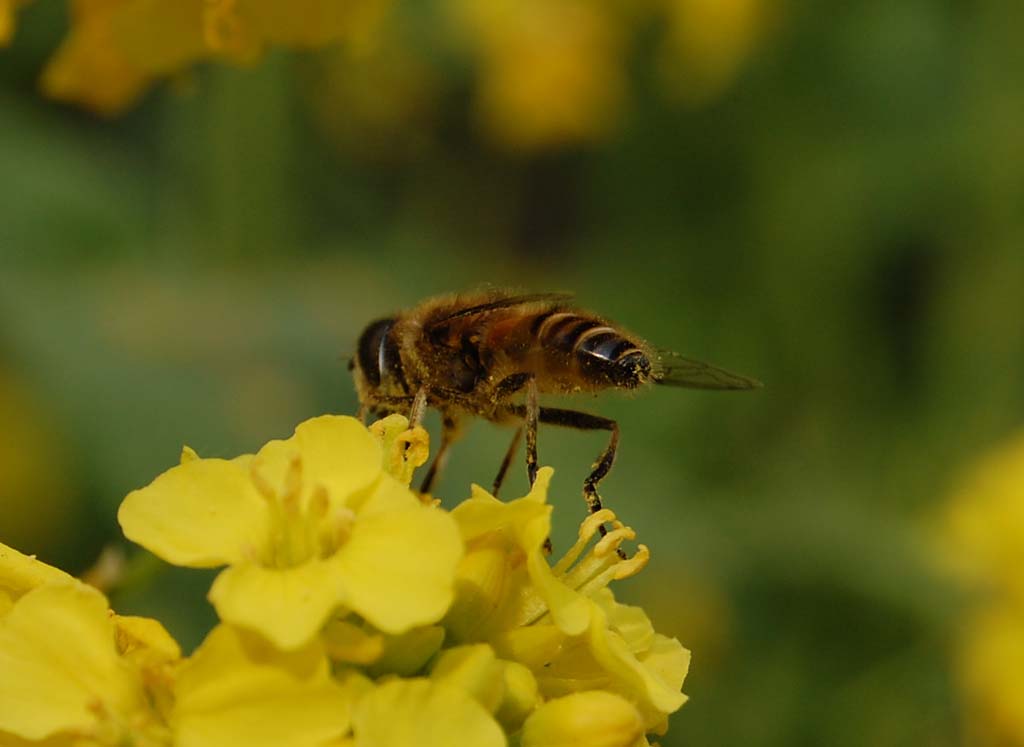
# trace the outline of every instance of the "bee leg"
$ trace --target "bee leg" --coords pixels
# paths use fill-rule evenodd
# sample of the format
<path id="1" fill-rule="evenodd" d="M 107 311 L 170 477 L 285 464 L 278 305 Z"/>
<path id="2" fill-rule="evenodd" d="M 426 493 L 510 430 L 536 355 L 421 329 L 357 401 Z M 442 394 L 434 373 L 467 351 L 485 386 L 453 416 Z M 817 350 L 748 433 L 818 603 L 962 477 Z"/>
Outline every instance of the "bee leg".
<path id="1" fill-rule="evenodd" d="M 517 450 L 523 434 L 523 426 L 517 428 L 510 445 L 505 455 L 493 484 L 492 495 L 497 498 L 497 496 L 512 460 Z"/>
<path id="2" fill-rule="evenodd" d="M 444 467 L 447 461 L 448 451 L 452 443 L 458 438 L 458 425 L 456 420 L 449 416 L 444 416 L 442 424 L 441 442 L 437 452 L 420 486 L 420 493 L 429 493 L 432 486 L 438 474 Z"/>
<path id="3" fill-rule="evenodd" d="M 408 418 L 410 428 L 414 428 L 420 425 L 426 410 L 427 400 L 426 388 L 420 388 L 417 392 L 413 400 Z"/>
<path id="4" fill-rule="evenodd" d="M 583 430 L 604 430 L 612 432 L 609 443 L 592 466 L 591 473 L 584 479 L 583 492 L 590 513 L 595 513 L 603 508 L 597 487 L 601 480 L 608 474 L 615 460 L 619 439 L 619 426 L 614 420 L 577 411 L 554 408 L 540 408 L 539 415 L 540 422 Z M 602 525 L 599 529 L 601 536 L 606 535 L 607 529 Z M 624 557 L 623 552 L 618 550 L 619 557 Z"/>
<path id="5" fill-rule="evenodd" d="M 528 381 L 525 414 L 526 444 L 526 456 L 529 484 L 532 488 L 535 481 L 538 469 L 537 442 L 537 430 L 540 411 L 537 385 L 534 377 Z"/>
<path id="6" fill-rule="evenodd" d="M 540 408 L 539 417 L 540 422 L 583 430 L 605 430 L 611 432 L 611 437 L 607 446 L 592 466 L 592 471 L 584 481 L 583 492 L 590 512 L 595 513 L 602 508 L 601 500 L 596 487 L 610 470 L 614 462 L 619 440 L 619 427 L 614 420 L 577 411 L 554 408 Z"/>

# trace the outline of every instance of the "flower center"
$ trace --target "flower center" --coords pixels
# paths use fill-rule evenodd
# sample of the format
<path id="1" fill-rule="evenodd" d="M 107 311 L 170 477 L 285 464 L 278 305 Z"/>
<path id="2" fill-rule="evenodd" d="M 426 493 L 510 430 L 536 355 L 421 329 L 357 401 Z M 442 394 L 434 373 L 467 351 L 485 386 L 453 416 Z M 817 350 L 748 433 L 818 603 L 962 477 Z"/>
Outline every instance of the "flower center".
<path id="1" fill-rule="evenodd" d="M 98 720 L 91 737 L 96 744 L 117 747 L 124 745 L 132 745 L 136 747 L 170 747 L 172 742 L 170 728 L 152 711 L 137 711 L 127 714 L 119 713 L 97 698 L 89 707 Z"/>
<path id="2" fill-rule="evenodd" d="M 253 481 L 262 497 L 266 500 L 270 513 L 269 535 L 257 558 L 266 567 L 281 569 L 289 568 L 333 555 L 349 536 L 355 519 L 354 513 L 347 507 L 332 508 L 326 488 L 320 483 L 308 490 L 303 478 L 303 466 L 300 454 L 293 454 L 289 459 L 284 477 L 279 486 L 274 486 L 255 465 L 251 471 Z"/>

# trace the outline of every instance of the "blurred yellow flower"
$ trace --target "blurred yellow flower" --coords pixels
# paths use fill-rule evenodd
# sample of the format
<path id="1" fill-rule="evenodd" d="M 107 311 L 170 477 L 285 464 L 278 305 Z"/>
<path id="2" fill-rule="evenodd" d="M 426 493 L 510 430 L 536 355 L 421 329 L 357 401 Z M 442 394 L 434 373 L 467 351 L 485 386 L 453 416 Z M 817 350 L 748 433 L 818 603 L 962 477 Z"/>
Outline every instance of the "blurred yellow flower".
<path id="1" fill-rule="evenodd" d="M 47 401 L 28 379 L 0 364 L 0 411 L 3 415 L 4 438 L 0 440 L 0 523 L 5 541 L 26 548 L 61 546 L 78 528 L 80 501 L 76 492 L 74 471 L 52 409 L 52 402 Z"/>
<path id="2" fill-rule="evenodd" d="M 268 442 L 258 453 L 229 460 L 200 458 L 187 449 L 180 465 L 159 476 L 152 484 L 127 496 L 118 514 L 125 535 L 173 564 L 195 567 L 230 566 L 216 578 L 209 596 L 222 620 L 258 631 L 284 650 L 307 644 L 334 611 L 353 611 L 385 633 L 397 634 L 442 618 L 453 598 L 454 572 L 463 550 L 453 518 L 439 509 L 424 505 L 404 484 L 381 468 L 388 453 L 357 419 L 324 415 L 299 425 L 291 439 Z"/>
<path id="3" fill-rule="evenodd" d="M 365 45 L 391 6 L 390 0 L 353 0 L 343 3 L 332 0 L 229 0 L 205 0 L 202 17 L 204 34 L 208 47 L 215 52 L 241 62 L 256 60 L 269 46 L 280 45 L 296 48 L 316 48 L 346 39 Z"/>
<path id="4" fill-rule="evenodd" d="M 966 707 L 966 722 L 972 745 L 1024 745 L 1024 571 L 1024 435 L 1019 435 L 977 462 L 945 508 L 938 551 L 941 565 L 955 573 L 972 593 L 957 646 L 956 671 Z"/>
<path id="5" fill-rule="evenodd" d="M 479 66 L 476 111 L 484 132 L 501 145 L 529 149 L 600 139 L 614 125 L 625 89 L 623 25 L 610 7 L 581 0 L 450 0 L 453 18 L 476 58 Z"/>
<path id="6" fill-rule="evenodd" d="M 240 64 L 254 63 L 270 46 L 317 47 L 344 39 L 363 45 L 391 6 L 389 0 L 355 0 L 346 4 L 322 0 L 295 0 L 287 3 L 273 0 L 71 0 L 72 28 L 42 75 L 42 88 L 48 96 L 82 105 L 104 115 L 115 115 L 129 108 L 156 80 L 184 72 L 196 62 L 213 59 Z"/>
<path id="7" fill-rule="evenodd" d="M 115 115 L 130 107 L 156 79 L 176 73 L 207 54 L 202 25 L 203 0 L 177 0 L 173 3 L 154 0 L 71 0 L 72 28 L 44 71 L 41 83 L 44 92 L 51 97 L 79 104 L 105 115 Z"/>
<path id="8" fill-rule="evenodd" d="M 957 671 L 968 709 L 968 725 L 974 745 L 1024 745 L 1024 609 L 1007 603 L 991 605 L 971 615 L 964 628 L 957 663 Z"/>
<path id="9" fill-rule="evenodd" d="M 768 26 L 767 0 L 663 0 L 668 31 L 659 51 L 660 72 L 671 93 L 690 102 L 699 103 L 717 95 L 733 81 L 745 61 L 752 53 Z"/>
<path id="10" fill-rule="evenodd" d="M 27 3 L 30 0 L 0 0 L 0 47 L 8 44 L 13 36 L 15 25 L 15 15 L 18 7 Z"/>
<path id="11" fill-rule="evenodd" d="M 1024 519 L 1024 435 L 1021 435 L 982 458 L 971 470 L 949 502 L 945 515 L 945 522 L 943 562 L 973 584 L 988 587 L 997 593 L 1012 595 L 1024 605 Z"/>

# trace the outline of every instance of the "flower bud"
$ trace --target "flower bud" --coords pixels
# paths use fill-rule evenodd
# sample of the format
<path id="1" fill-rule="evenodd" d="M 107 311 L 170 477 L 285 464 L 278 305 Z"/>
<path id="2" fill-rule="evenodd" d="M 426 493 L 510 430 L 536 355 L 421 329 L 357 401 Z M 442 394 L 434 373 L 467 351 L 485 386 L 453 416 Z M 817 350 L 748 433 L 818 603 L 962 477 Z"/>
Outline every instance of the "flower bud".
<path id="1" fill-rule="evenodd" d="M 596 690 L 576 693 L 549 701 L 536 710 L 526 721 L 523 728 L 521 747 L 630 747 L 645 733 L 640 714 L 634 706 L 623 698 L 605 691 Z"/>

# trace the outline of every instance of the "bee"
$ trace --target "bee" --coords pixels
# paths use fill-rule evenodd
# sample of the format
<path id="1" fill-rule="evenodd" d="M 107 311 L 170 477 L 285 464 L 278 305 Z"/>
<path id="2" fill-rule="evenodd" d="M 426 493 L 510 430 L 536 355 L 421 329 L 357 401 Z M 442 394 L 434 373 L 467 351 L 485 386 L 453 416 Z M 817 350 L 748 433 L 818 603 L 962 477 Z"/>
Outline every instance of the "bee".
<path id="1" fill-rule="evenodd" d="M 351 364 L 360 404 L 360 417 L 407 413 L 411 425 L 419 425 L 427 407 L 439 410 L 442 420 L 441 445 L 422 482 L 421 492 L 429 492 L 468 416 L 518 426 L 494 481 L 492 493 L 497 495 L 525 431 L 527 472 L 531 486 L 537 474 L 537 430 L 540 423 L 579 429 L 609 431 L 609 440 L 584 481 L 583 494 L 591 513 L 602 509 L 597 486 L 612 468 L 619 442 L 619 426 L 614 420 L 575 410 L 540 406 L 539 395 L 596 392 L 609 389 L 634 390 L 650 385 L 719 390 L 747 390 L 762 386 L 759 381 L 657 348 L 601 316 L 574 306 L 570 294 L 516 295 L 506 291 L 490 290 L 432 298 L 409 310 L 370 323 L 361 334 Z"/>

